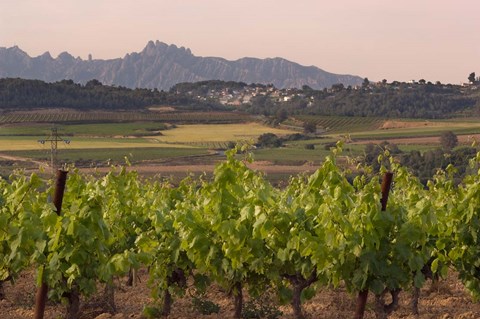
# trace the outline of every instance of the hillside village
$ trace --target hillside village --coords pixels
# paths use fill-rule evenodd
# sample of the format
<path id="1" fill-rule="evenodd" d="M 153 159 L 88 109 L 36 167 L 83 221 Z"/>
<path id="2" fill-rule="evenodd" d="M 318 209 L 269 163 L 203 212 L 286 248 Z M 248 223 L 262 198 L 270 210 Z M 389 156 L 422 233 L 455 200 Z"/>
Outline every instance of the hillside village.
<path id="1" fill-rule="evenodd" d="M 460 93 L 470 93 L 480 89 L 480 77 L 473 82 L 465 82 L 460 85 L 444 84 L 438 81 L 436 83 L 428 82 L 423 79 L 406 82 L 402 82 L 394 81 L 389 83 L 385 80 L 374 82 L 370 82 L 366 77 L 362 85 L 350 86 L 345 87 L 343 84 L 336 84 L 328 88 L 321 90 L 314 90 L 308 86 L 304 86 L 300 89 L 296 88 L 280 89 L 271 85 L 252 84 L 239 86 L 237 82 L 233 85 L 229 85 L 230 82 L 223 82 L 224 86 L 219 88 L 217 85 L 213 88 L 209 88 L 210 83 L 219 81 L 209 81 L 199 82 L 196 84 L 204 89 L 200 90 L 192 90 L 184 92 L 178 90 L 174 93 L 188 95 L 200 101 L 214 101 L 227 106 L 239 107 L 243 105 L 249 105 L 255 97 L 268 97 L 274 103 L 286 103 L 296 99 L 306 100 L 307 106 L 312 106 L 320 92 L 322 96 L 329 95 L 333 96 L 337 93 L 344 92 L 380 93 L 388 91 L 416 90 L 422 88 L 429 88 L 433 91 L 437 92 L 443 90 L 459 89 Z"/>

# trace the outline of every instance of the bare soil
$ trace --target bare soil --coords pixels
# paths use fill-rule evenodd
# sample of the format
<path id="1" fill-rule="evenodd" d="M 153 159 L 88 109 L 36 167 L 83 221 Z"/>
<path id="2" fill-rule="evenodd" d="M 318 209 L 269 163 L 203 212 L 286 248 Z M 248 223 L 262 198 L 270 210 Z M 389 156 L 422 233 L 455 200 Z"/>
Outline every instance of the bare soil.
<path id="1" fill-rule="evenodd" d="M 475 319 L 480 318 L 480 304 L 472 302 L 470 298 L 453 274 L 445 280 L 439 282 L 433 286 L 429 281 L 422 290 L 419 305 L 420 316 L 413 315 L 410 309 L 410 292 L 404 292 L 400 293 L 400 307 L 388 318 L 419 319 Z M 82 300 L 81 319 L 132 318 L 143 318 L 142 311 L 145 305 L 152 305 L 153 300 L 150 296 L 150 290 L 147 285 L 148 277 L 146 270 L 140 270 L 139 275 L 139 283 L 134 287 L 125 286 L 126 278 L 122 278 L 116 281 L 115 301 L 117 307 L 116 312 L 111 313 L 105 309 L 101 294 Z M 9 283 L 5 284 L 6 299 L 0 302 L 0 319 L 15 319 L 32 318 L 34 313 L 35 282 L 34 271 L 24 272 L 13 286 Z M 343 289 L 330 289 L 326 288 L 317 292 L 316 296 L 304 304 L 304 310 L 308 318 L 342 319 L 353 317 L 355 306 L 355 297 L 349 294 Z M 202 315 L 192 305 L 192 298 L 188 293 L 183 297 L 176 298 L 172 308 L 172 313 L 166 318 L 177 319 L 206 318 L 233 318 L 233 298 L 217 287 L 213 286 L 209 289 L 205 298 L 219 305 L 221 310 L 218 314 Z M 48 302 L 46 309 L 45 318 L 50 319 L 63 317 L 65 305 Z M 374 319 L 373 304 L 374 299 L 370 294 L 365 319 Z M 279 318 L 292 319 L 293 315 L 290 307 L 271 304 L 277 306 L 284 314 Z"/>

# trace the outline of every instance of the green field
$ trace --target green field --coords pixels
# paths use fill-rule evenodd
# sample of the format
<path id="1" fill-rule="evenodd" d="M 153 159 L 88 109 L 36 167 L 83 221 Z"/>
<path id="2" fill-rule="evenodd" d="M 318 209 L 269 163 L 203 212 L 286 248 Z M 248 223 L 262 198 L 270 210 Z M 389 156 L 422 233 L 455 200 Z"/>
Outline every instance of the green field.
<path id="1" fill-rule="evenodd" d="M 60 133 L 65 136 L 145 136 L 158 134 L 157 132 L 167 129 L 169 126 L 163 123 L 147 122 L 137 122 L 133 123 L 113 123 L 91 124 L 86 124 L 54 125 Z M 32 124 L 18 125 L 8 125 L 0 126 L 0 136 L 48 136 L 51 132 L 52 125 L 41 123 L 30 123 Z"/>
<path id="2" fill-rule="evenodd" d="M 317 164 L 323 161 L 324 157 L 330 153 L 322 148 L 318 148 L 314 150 L 307 150 L 303 148 L 285 147 L 287 148 L 262 149 L 254 150 L 253 152 L 254 160 L 259 161 L 267 161 L 279 165 L 302 165 L 308 162 Z"/>
<path id="3" fill-rule="evenodd" d="M 68 138 L 69 143 L 58 142 L 58 150 L 79 149 L 103 149 L 126 148 L 137 148 L 141 147 L 146 148 L 159 148 L 163 147 L 176 148 L 193 148 L 192 146 L 186 145 L 162 143 L 155 140 L 140 138 L 112 138 L 104 137 L 88 138 L 84 137 L 78 138 Z M 19 150 L 50 150 L 50 145 L 48 141 L 43 144 L 38 142 L 39 139 L 45 139 L 47 136 L 34 136 L 30 137 L 26 136 L 0 136 L 0 152 Z"/>
<path id="4" fill-rule="evenodd" d="M 126 157 L 131 163 L 137 163 L 143 161 L 161 161 L 167 159 L 184 158 L 186 161 L 189 157 L 202 156 L 208 156 L 211 154 L 207 149 L 197 148 L 175 148 L 163 147 L 161 148 L 113 148 L 99 152 L 99 149 L 60 149 L 58 157 L 60 160 L 69 161 L 89 160 L 102 161 L 106 161 L 110 160 L 117 163 L 125 162 Z M 1 153 L 8 155 L 20 157 L 26 157 L 38 160 L 48 161 L 50 158 L 50 150 L 23 150 L 19 151 L 4 151 Z"/>

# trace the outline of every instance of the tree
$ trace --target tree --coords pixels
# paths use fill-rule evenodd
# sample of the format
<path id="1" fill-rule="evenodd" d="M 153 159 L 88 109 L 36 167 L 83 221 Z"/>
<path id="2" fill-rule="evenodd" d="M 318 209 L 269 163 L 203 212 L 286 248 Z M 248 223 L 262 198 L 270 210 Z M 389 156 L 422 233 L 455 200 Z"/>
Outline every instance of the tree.
<path id="1" fill-rule="evenodd" d="M 341 92 L 345 88 L 343 84 L 344 83 L 337 83 L 339 84 L 334 84 L 331 86 L 331 90 L 335 92 Z"/>
<path id="2" fill-rule="evenodd" d="M 283 143 L 281 139 L 276 135 L 272 133 L 265 133 L 261 135 L 260 135 L 257 142 L 258 146 L 263 147 L 278 147 L 282 146 Z"/>
<path id="3" fill-rule="evenodd" d="M 99 81 L 97 79 L 93 79 L 89 81 L 85 84 L 85 87 L 92 88 L 90 87 L 102 86 L 103 84 Z"/>
<path id="4" fill-rule="evenodd" d="M 364 79 L 362 83 L 362 87 L 364 88 L 368 88 L 368 87 L 370 83 L 371 82 L 367 79 L 369 78 L 364 78 Z"/>
<path id="5" fill-rule="evenodd" d="M 288 113 L 283 107 L 276 112 L 276 118 L 278 121 L 280 123 L 284 121 L 288 118 Z"/>
<path id="6" fill-rule="evenodd" d="M 305 144 L 304 148 L 307 150 L 313 150 L 315 149 L 315 145 L 313 144 Z"/>
<path id="7" fill-rule="evenodd" d="M 469 82 L 474 83 L 475 83 L 476 79 L 476 77 L 475 79 L 476 75 L 475 72 L 472 72 L 468 77 Z"/>
<path id="8" fill-rule="evenodd" d="M 306 92 L 304 93 L 311 92 L 314 90 L 309 86 L 307 85 L 303 85 L 302 87 L 302 91 Z"/>
<path id="9" fill-rule="evenodd" d="M 440 137 L 440 141 L 443 149 L 449 151 L 451 151 L 458 143 L 458 139 L 456 135 L 451 131 L 445 131 L 447 132 L 443 132 Z"/>
<path id="10" fill-rule="evenodd" d="M 305 121 L 303 125 L 304 133 L 316 133 L 316 123 L 313 121 Z"/>

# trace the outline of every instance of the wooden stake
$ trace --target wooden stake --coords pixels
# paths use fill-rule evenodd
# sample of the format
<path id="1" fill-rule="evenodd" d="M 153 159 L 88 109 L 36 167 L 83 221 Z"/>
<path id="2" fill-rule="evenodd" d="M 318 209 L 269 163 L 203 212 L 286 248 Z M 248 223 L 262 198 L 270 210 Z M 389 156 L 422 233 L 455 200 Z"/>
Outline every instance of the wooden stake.
<path id="1" fill-rule="evenodd" d="M 381 211 L 385 211 L 387 205 L 388 197 L 392 182 L 393 178 L 393 172 L 386 172 L 383 177 L 381 189 L 382 194 L 381 203 Z M 354 319 L 363 319 L 369 291 L 366 289 L 359 292 L 357 298 L 357 302 Z"/>
<path id="2" fill-rule="evenodd" d="M 59 170 L 58 169 L 56 177 L 55 191 L 53 201 L 54 207 L 55 205 L 57 215 L 61 215 L 61 210 L 67 175 L 67 171 Z M 45 306 L 47 298 L 48 287 L 44 281 L 42 275 L 42 282 L 40 287 L 38 287 L 36 295 L 35 308 L 34 319 L 44 319 Z"/>

